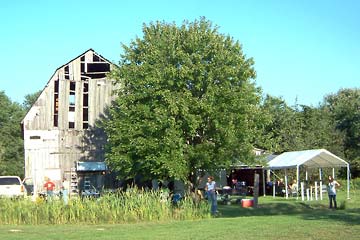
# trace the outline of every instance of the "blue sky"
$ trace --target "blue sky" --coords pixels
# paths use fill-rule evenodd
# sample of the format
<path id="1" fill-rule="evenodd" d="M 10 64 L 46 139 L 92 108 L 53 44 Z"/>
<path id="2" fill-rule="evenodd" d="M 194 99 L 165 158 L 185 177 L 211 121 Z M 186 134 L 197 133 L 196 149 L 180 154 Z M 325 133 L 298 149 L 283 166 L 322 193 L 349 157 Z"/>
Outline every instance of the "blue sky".
<path id="1" fill-rule="evenodd" d="M 299 104 L 317 106 L 327 94 L 335 93 L 342 88 L 359 88 L 360 81 L 360 1 L 352 0 L 322 0 L 314 1 L 310 0 L 294 1 L 266 0 L 260 1 L 224 0 L 220 1 L 212 0 L 153 1 L 109 0 L 96 1 L 70 0 L 57 1 L 53 0 L 15 0 L 11 1 L 3 1 L 0 6 L 0 49 L 1 53 L 0 64 L 0 91 L 4 91 L 12 100 L 22 103 L 26 94 L 33 93 L 43 88 L 57 68 L 90 48 L 114 62 L 118 62 L 122 51 L 121 43 L 127 44 L 137 36 L 142 37 L 142 24 L 157 20 L 181 24 L 183 20 L 194 20 L 204 16 L 219 27 L 219 32 L 239 40 L 247 57 L 254 57 L 257 74 L 256 83 L 265 93 L 282 98 L 290 105 L 294 105 L 296 99 Z"/>

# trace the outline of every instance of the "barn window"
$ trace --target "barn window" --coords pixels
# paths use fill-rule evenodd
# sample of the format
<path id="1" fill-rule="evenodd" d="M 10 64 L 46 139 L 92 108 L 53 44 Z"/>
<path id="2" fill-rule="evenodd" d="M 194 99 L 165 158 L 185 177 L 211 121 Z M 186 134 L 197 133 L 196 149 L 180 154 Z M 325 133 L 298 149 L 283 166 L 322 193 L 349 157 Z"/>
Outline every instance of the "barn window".
<path id="1" fill-rule="evenodd" d="M 73 81 L 71 81 L 70 84 L 70 92 L 75 92 L 76 87 L 76 83 Z"/>
<path id="2" fill-rule="evenodd" d="M 87 66 L 87 72 L 109 72 L 110 70 L 110 64 L 106 63 L 88 63 Z"/>
<path id="3" fill-rule="evenodd" d="M 53 123 L 54 127 L 58 127 L 58 117 L 59 101 L 59 80 L 55 80 L 54 83 L 54 121 Z"/>
<path id="4" fill-rule="evenodd" d="M 88 83 L 89 82 L 85 81 L 83 83 L 83 129 L 87 129 L 88 127 L 88 105 L 89 97 L 88 92 L 89 88 Z"/>
<path id="5" fill-rule="evenodd" d="M 41 137 L 36 135 L 34 136 L 30 136 L 31 141 L 32 140 L 36 140 L 35 139 L 37 140 L 42 138 Z"/>
<path id="6" fill-rule="evenodd" d="M 98 56 L 95 54 L 93 54 L 93 62 L 100 62 L 100 60 L 99 56 Z"/>
<path id="7" fill-rule="evenodd" d="M 86 122 L 88 121 L 88 110 L 89 109 L 85 108 L 83 110 L 83 121 Z"/>
<path id="8" fill-rule="evenodd" d="M 74 127 L 75 129 L 75 109 L 76 97 L 75 93 L 76 89 L 76 83 L 73 81 L 70 82 L 69 91 L 69 109 L 68 116 L 69 128 L 73 129 Z"/>
<path id="9" fill-rule="evenodd" d="M 75 95 L 76 83 L 73 81 L 70 82 L 69 97 L 69 111 L 75 111 L 75 98 L 76 100 Z"/>
<path id="10" fill-rule="evenodd" d="M 69 99 L 69 103 L 70 107 L 75 106 L 75 93 L 70 92 Z"/>
<path id="11" fill-rule="evenodd" d="M 65 75 L 64 73 L 65 79 L 70 79 L 69 74 L 69 65 L 68 65 L 66 66 L 65 66 L 64 71 Z"/>

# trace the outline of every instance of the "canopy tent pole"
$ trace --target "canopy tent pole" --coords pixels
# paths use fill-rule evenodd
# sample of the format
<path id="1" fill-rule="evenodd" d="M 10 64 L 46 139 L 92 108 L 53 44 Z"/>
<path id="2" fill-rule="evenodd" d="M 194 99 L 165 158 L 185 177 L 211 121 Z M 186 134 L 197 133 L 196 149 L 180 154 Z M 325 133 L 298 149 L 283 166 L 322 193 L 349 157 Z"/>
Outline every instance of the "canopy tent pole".
<path id="1" fill-rule="evenodd" d="M 288 181 L 287 170 L 285 167 L 285 195 L 287 200 L 288 198 L 288 190 L 287 185 L 288 187 Z"/>
<path id="2" fill-rule="evenodd" d="M 308 184 L 309 186 L 308 181 L 308 170 L 306 167 L 306 173 L 305 171 L 306 175 L 305 178 L 306 182 L 306 186 L 305 187 L 306 193 L 307 201 L 309 201 L 309 191 Z"/>
<path id="3" fill-rule="evenodd" d="M 299 193 L 299 165 L 297 165 L 296 168 L 296 174 L 297 184 L 296 182 L 297 186 L 297 190 Z M 298 197 L 299 194 L 296 194 L 298 200 L 299 195 Z"/>
<path id="4" fill-rule="evenodd" d="M 347 165 L 347 199 L 350 199 L 350 194 L 349 196 L 350 188 L 350 168 L 348 163 Z"/>
<path id="5" fill-rule="evenodd" d="M 322 181 L 322 168 L 319 168 L 319 173 L 320 187 L 320 200 L 323 200 L 323 195 L 322 192 L 323 194 L 322 188 L 323 190 L 322 184 L 323 186 Z"/>
<path id="6" fill-rule="evenodd" d="M 304 182 L 301 182 L 301 196 L 303 202 L 304 200 Z"/>
<path id="7" fill-rule="evenodd" d="M 273 185 L 272 183 L 273 189 L 273 198 L 275 198 L 275 183 L 276 185 L 275 178 L 275 174 L 274 174 L 273 175 Z M 273 170 L 273 174 L 274 172 Z"/>

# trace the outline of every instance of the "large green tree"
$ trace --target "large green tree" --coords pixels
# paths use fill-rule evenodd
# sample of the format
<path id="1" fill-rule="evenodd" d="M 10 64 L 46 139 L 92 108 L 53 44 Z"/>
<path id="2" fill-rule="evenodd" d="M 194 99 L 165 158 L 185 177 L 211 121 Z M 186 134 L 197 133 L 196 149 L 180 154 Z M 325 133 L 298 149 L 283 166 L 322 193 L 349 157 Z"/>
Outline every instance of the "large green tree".
<path id="1" fill-rule="evenodd" d="M 218 28 L 213 26 L 210 21 L 202 18 L 193 22 L 184 22 L 180 27 L 173 23 L 157 22 L 143 26 L 143 37 L 134 39 L 129 46 L 123 46 L 124 52 L 118 68 L 112 72 L 112 77 L 117 80 L 118 88 L 116 101 L 110 110 L 109 118 L 105 127 L 109 142 L 107 150 L 107 161 L 113 170 L 118 171 L 121 178 L 132 178 L 139 174 L 145 178 L 171 178 L 194 181 L 193 175 L 198 169 L 213 170 L 228 166 L 235 161 L 252 161 L 252 144 L 260 126 L 259 107 L 260 91 L 254 84 L 255 73 L 253 60 L 245 56 L 239 42 L 218 32 Z"/>
<path id="2" fill-rule="evenodd" d="M 6 95 L 3 91 L 0 91 L 0 175 L 16 175 L 23 176 L 24 171 L 23 170 L 24 163 L 23 162 L 23 143 L 21 133 L 20 122 L 23 116 L 24 112 L 23 108 L 17 103 L 11 101 Z"/>

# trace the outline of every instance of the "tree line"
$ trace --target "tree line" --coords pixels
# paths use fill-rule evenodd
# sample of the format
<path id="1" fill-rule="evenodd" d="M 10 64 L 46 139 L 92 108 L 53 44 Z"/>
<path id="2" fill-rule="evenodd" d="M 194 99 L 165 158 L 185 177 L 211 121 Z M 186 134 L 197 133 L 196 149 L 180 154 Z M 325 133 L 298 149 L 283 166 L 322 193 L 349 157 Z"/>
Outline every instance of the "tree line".
<path id="1" fill-rule="evenodd" d="M 157 22 L 143 25 L 143 37 L 137 37 L 128 45 L 123 45 L 123 52 L 119 63 L 109 76 L 114 79 L 120 87 L 115 93 L 117 97 L 110 108 L 108 117 L 101 123 L 108 137 L 106 148 L 106 163 L 122 178 L 134 178 L 139 175 L 145 179 L 166 179 L 171 178 L 194 181 L 196 171 L 200 169 L 211 171 L 221 168 L 226 168 L 239 162 L 251 165 L 256 160 L 252 151 L 256 147 L 272 153 L 310 149 L 324 148 L 332 152 L 350 163 L 352 177 L 358 177 L 360 173 L 360 135 L 360 90 L 356 88 L 350 89 L 341 89 L 336 93 L 328 94 L 317 107 L 297 104 L 290 106 L 281 98 L 263 94 L 261 88 L 255 85 L 256 73 L 254 66 L 254 59 L 245 57 L 241 44 L 230 36 L 219 33 L 218 28 L 204 18 L 192 22 L 184 21 L 179 27 L 175 23 Z M 0 91 L 0 174 L 23 175 L 23 145 L 20 126 L 20 121 L 40 92 L 28 95 L 22 105 L 12 102 L 4 93 Z"/>
<path id="2" fill-rule="evenodd" d="M 6 95 L 4 91 L 0 91 L 0 175 L 17 175 L 23 177 L 24 175 L 24 149 L 21 125 L 21 121 L 27 112 L 40 94 L 40 91 L 35 93 L 26 95 L 23 103 L 21 104 L 14 102 Z"/>

